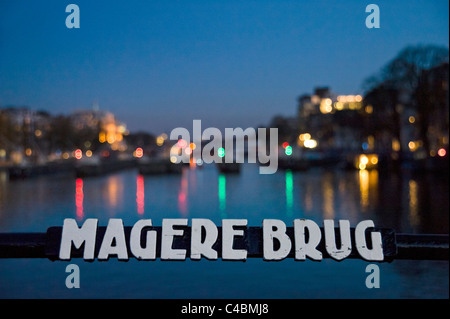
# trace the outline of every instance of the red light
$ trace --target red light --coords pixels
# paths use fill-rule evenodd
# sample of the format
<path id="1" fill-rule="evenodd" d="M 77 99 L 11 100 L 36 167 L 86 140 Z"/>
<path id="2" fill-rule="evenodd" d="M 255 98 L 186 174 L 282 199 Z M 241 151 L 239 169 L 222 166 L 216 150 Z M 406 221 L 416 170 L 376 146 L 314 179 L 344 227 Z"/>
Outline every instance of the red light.
<path id="1" fill-rule="evenodd" d="M 101 152 L 101 156 L 104 157 L 109 157 L 110 155 L 109 151 L 105 150 Z"/>
<path id="2" fill-rule="evenodd" d="M 82 153 L 81 149 L 77 149 L 75 152 L 75 158 L 77 159 L 81 159 L 82 157 Z"/>
<path id="3" fill-rule="evenodd" d="M 177 146 L 180 148 L 185 148 L 187 146 L 187 142 L 185 140 L 181 139 L 177 142 Z"/>
<path id="4" fill-rule="evenodd" d="M 76 213 L 78 220 L 81 220 L 83 217 L 83 201 L 84 197 L 83 188 L 83 180 L 79 178 L 79 179 L 76 180 L 76 186 L 75 199 L 76 209 Z"/>
<path id="5" fill-rule="evenodd" d="M 284 149 L 285 148 L 286 149 L 289 145 L 289 143 L 288 142 L 284 142 L 282 145 Z"/>
<path id="6" fill-rule="evenodd" d="M 144 157 L 143 156 L 143 149 L 141 148 L 137 148 L 135 152 L 135 156 L 138 158 Z"/>
<path id="7" fill-rule="evenodd" d="M 144 190 L 144 178 L 142 175 L 138 175 L 137 180 L 137 189 L 136 196 L 137 210 L 139 215 L 143 215 L 144 213 L 144 199 L 145 195 Z"/>
<path id="8" fill-rule="evenodd" d="M 180 212 L 182 215 L 186 215 L 188 212 L 188 202 L 187 198 L 188 192 L 188 181 L 186 171 L 183 171 L 181 179 L 181 186 L 178 193 L 178 208 Z"/>
<path id="9" fill-rule="evenodd" d="M 443 148 L 442 148 L 438 150 L 438 154 L 440 157 L 444 157 L 446 154 L 446 150 Z"/>

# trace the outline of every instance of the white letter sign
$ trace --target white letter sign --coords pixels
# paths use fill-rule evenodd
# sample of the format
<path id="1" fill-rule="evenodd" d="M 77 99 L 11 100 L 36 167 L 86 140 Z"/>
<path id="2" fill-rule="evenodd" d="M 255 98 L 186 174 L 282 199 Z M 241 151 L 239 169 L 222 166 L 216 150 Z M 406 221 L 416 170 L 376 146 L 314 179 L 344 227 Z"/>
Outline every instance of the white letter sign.
<path id="1" fill-rule="evenodd" d="M 62 260 L 70 260 L 72 243 L 74 244 L 75 248 L 80 249 L 84 242 L 84 253 L 83 258 L 86 260 L 93 260 L 94 258 L 97 226 L 98 220 L 96 219 L 86 219 L 86 220 L 80 229 L 74 219 L 65 219 L 64 221 L 61 239 L 59 257 Z"/>
<path id="2" fill-rule="evenodd" d="M 280 220 L 265 219 L 263 222 L 263 256 L 264 260 L 281 260 L 285 258 L 289 253 L 291 249 L 292 245 L 290 239 L 286 234 L 286 227 L 285 223 Z M 274 240 L 278 241 L 280 247 L 276 251 L 274 248 Z"/>
<path id="3" fill-rule="evenodd" d="M 222 222 L 222 260 L 246 260 L 247 256 L 247 251 L 242 249 L 236 250 L 238 249 L 233 249 L 234 237 L 237 236 L 244 236 L 244 230 L 236 230 L 232 227 L 237 226 L 247 226 L 247 219 L 223 219 Z"/>
<path id="4" fill-rule="evenodd" d="M 172 249 L 173 240 L 174 236 L 183 236 L 183 230 L 178 230 L 173 228 L 173 226 L 187 226 L 189 220 L 185 219 L 163 219 L 162 224 L 162 233 L 161 256 L 161 260 L 185 260 L 186 256 L 186 249 Z"/>

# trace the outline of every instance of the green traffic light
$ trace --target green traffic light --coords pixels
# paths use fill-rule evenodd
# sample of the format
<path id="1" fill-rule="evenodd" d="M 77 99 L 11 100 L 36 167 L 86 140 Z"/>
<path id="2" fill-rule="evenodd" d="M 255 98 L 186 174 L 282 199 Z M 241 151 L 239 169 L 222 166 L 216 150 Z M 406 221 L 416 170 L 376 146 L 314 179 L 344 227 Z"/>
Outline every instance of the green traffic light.
<path id="1" fill-rule="evenodd" d="M 292 148 L 291 146 L 287 146 L 285 149 L 285 154 L 289 156 L 292 155 Z"/>

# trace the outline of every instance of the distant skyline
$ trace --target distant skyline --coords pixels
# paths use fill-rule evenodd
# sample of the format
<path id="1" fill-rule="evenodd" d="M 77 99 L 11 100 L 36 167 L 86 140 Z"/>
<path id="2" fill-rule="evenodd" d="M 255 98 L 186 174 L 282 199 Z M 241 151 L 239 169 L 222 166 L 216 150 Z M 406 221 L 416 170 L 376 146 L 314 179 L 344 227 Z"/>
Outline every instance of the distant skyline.
<path id="1" fill-rule="evenodd" d="M 111 111 L 134 132 L 140 130 L 158 134 L 179 126 L 191 128 L 193 119 L 201 119 L 203 127 L 245 127 L 269 124 L 270 119 L 276 115 L 292 116 L 296 114 L 297 98 L 303 94 L 312 93 L 315 87 L 328 86 L 336 94 L 362 94 L 363 80 L 372 75 L 408 45 L 429 44 L 449 47 L 449 4 L 448 0 L 348 1 L 213 1 L 161 1 L 13 0 L 1 0 L 0 5 L 0 106 L 27 106 L 34 110 L 68 114 L 77 109 L 90 109 L 97 102 L 101 110 Z M 367 29 L 365 7 L 371 3 L 378 4 L 381 15 L 381 29 Z M 65 8 L 72 2 L 80 7 L 81 29 L 67 29 Z"/>

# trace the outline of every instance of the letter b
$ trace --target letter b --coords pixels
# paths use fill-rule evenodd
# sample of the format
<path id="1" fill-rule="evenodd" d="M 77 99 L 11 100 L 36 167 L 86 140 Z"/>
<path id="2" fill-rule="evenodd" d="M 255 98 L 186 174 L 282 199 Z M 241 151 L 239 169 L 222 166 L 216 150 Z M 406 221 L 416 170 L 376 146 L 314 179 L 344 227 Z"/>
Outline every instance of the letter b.
<path id="1" fill-rule="evenodd" d="M 292 247 L 291 241 L 289 237 L 286 233 L 286 225 L 280 220 L 265 219 L 263 222 L 263 252 L 264 260 L 281 260 L 287 257 Z M 275 238 L 279 243 L 279 247 L 276 251 L 274 247 L 274 242 Z"/>

